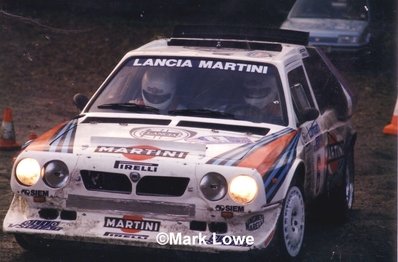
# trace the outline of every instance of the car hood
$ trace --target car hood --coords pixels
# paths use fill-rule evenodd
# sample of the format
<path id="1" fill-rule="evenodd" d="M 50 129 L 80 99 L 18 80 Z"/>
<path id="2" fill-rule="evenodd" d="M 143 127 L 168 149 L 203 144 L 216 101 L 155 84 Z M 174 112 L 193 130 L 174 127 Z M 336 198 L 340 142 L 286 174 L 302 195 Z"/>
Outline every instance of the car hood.
<path id="1" fill-rule="evenodd" d="M 276 141 L 273 146 L 268 147 L 268 151 L 276 155 L 282 152 L 296 135 L 296 131 L 290 128 L 272 125 L 263 128 L 265 135 L 255 135 L 248 133 L 202 128 L 133 124 L 95 123 L 88 123 L 84 121 L 72 120 L 55 127 L 33 141 L 25 150 L 30 151 L 45 151 L 59 153 L 82 155 L 88 155 L 92 157 L 116 156 L 138 161 L 145 161 L 151 159 L 179 161 L 187 161 L 192 163 L 225 164 L 247 159 L 249 155 L 266 145 Z M 247 166 L 258 167 L 252 160 Z M 276 146 L 278 150 L 274 151 Z"/>
<path id="2" fill-rule="evenodd" d="M 291 18 L 284 22 L 281 27 L 282 29 L 286 29 L 304 31 L 310 32 L 310 36 L 336 37 L 340 35 L 360 35 L 365 30 L 368 23 L 367 21 L 354 20 L 334 19 L 320 19 L 298 18 Z"/>

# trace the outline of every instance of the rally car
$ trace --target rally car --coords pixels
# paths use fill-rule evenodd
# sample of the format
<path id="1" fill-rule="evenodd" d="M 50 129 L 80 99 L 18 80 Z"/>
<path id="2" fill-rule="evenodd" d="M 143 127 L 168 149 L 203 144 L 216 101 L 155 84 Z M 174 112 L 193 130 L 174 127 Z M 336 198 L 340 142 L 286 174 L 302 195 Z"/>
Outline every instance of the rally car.
<path id="1" fill-rule="evenodd" d="M 26 144 L 16 159 L 11 176 L 11 188 L 15 195 L 4 220 L 3 231 L 15 234 L 16 239 L 23 247 L 33 249 L 44 248 L 54 240 L 69 240 L 152 248 L 165 248 L 209 252 L 256 252 L 273 247 L 286 257 L 298 257 L 302 248 L 305 229 L 307 207 L 317 199 L 323 199 L 336 220 L 344 217 L 353 204 L 354 192 L 354 168 L 353 157 L 356 134 L 350 121 L 355 103 L 355 95 L 323 54 L 315 48 L 307 46 L 309 34 L 301 32 L 255 28 L 250 30 L 234 27 L 183 26 L 176 27 L 171 38 L 153 41 L 126 54 L 90 100 L 79 93 L 73 98 L 81 113 L 77 117 L 59 125 Z"/>

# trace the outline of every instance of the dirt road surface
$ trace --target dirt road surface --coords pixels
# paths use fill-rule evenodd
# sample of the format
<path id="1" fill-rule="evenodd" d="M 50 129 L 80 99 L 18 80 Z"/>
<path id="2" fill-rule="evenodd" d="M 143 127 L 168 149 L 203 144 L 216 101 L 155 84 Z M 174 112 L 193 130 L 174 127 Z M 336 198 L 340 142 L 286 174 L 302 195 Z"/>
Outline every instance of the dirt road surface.
<path id="1" fill-rule="evenodd" d="M 67 17 L 48 16 L 42 17 L 38 14 L 30 14 L 33 21 L 13 17 L 0 13 L 0 110 L 7 106 L 12 108 L 17 140 L 21 143 L 26 140 L 31 132 L 40 134 L 54 125 L 79 113 L 72 103 L 72 98 L 75 93 L 80 92 L 90 95 L 94 92 L 124 53 L 150 40 L 169 33 L 171 27 L 157 24 L 148 24 L 122 19 Z M 345 76 L 358 91 L 359 103 L 353 120 L 358 133 L 355 159 L 356 163 L 355 198 L 354 208 L 345 224 L 337 225 L 315 220 L 308 224 L 302 261 L 396 261 L 396 229 L 397 219 L 396 210 L 397 170 L 396 137 L 382 134 L 383 126 L 390 122 L 397 97 L 393 50 L 395 46 L 392 37 L 384 40 L 384 47 L 382 57 L 364 67 L 343 63 L 338 66 Z M 0 261 L 87 261 L 126 260 L 128 256 L 149 261 L 162 259 L 177 261 L 204 259 L 200 256 L 176 252 L 166 254 L 154 252 L 134 252 L 76 248 L 59 252 L 34 253 L 25 251 L 17 245 L 13 236 L 2 233 L 2 223 L 12 197 L 9 185 L 12 159 L 16 152 L 0 151 Z M 213 255 L 205 258 L 220 260 L 219 256 Z"/>

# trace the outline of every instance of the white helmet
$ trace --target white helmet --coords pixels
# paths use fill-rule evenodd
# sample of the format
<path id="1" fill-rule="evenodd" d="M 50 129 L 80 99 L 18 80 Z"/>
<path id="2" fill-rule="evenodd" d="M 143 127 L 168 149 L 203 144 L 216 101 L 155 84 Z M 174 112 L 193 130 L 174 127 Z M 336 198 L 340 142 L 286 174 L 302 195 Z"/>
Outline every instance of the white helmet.
<path id="1" fill-rule="evenodd" d="M 260 77 L 258 78 L 253 78 L 247 79 L 244 83 L 244 98 L 247 104 L 259 108 L 263 108 L 272 102 L 277 96 L 277 88 L 275 79 L 268 77 L 264 78 Z"/>
<path id="2" fill-rule="evenodd" d="M 175 91 L 176 91 L 175 82 L 168 71 L 160 70 L 153 71 L 151 70 L 145 73 L 143 77 L 141 82 L 142 90 L 142 95 L 145 105 L 151 106 L 156 108 L 160 110 L 165 110 L 171 103 L 174 97 Z"/>

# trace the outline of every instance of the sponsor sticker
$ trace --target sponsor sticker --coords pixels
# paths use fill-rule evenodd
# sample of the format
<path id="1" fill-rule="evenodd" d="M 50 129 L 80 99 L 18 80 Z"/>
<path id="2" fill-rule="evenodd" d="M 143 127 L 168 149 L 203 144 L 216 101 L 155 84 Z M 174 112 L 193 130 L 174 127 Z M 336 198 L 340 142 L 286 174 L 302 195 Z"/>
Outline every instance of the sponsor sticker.
<path id="1" fill-rule="evenodd" d="M 45 190 L 34 190 L 22 189 L 21 191 L 21 195 L 22 194 L 26 196 L 39 197 L 48 197 L 49 195 L 49 191 Z"/>
<path id="2" fill-rule="evenodd" d="M 101 153 L 112 153 L 121 154 L 125 157 L 132 160 L 146 160 L 151 159 L 155 157 L 163 157 L 170 158 L 185 159 L 189 152 L 170 150 L 166 150 L 160 149 L 156 147 L 144 145 L 139 146 L 126 147 L 108 146 L 97 146 L 94 152 Z"/>
<path id="3" fill-rule="evenodd" d="M 137 58 L 133 60 L 133 66 L 142 67 L 167 67 L 188 68 L 192 68 L 211 69 L 231 71 L 244 72 L 252 73 L 267 74 L 268 70 L 268 66 L 260 64 L 251 64 L 238 62 L 226 61 L 204 60 L 178 59 L 174 58 Z"/>
<path id="4" fill-rule="evenodd" d="M 320 138 L 318 136 L 321 132 L 320 128 L 317 122 L 315 121 L 309 126 L 305 126 L 302 133 L 304 142 L 306 143 L 310 141 L 313 137 Z M 317 140 L 316 143 L 320 143 L 320 141 L 318 138 L 318 142 Z M 319 144 L 318 146 L 320 146 Z"/>
<path id="5" fill-rule="evenodd" d="M 319 134 L 320 132 L 320 128 L 317 122 L 315 120 L 308 130 L 308 134 L 310 138 L 311 138 Z"/>
<path id="6" fill-rule="evenodd" d="M 127 233 L 137 233 L 141 231 L 145 231 L 158 232 L 160 228 L 160 224 L 162 224 L 158 221 L 146 220 L 139 216 L 124 216 L 123 218 L 111 217 L 105 217 L 104 226 L 104 227 L 109 228 L 116 228 L 121 230 L 122 232 Z"/>
<path id="7" fill-rule="evenodd" d="M 157 172 L 158 166 L 158 164 L 149 163 L 145 163 L 128 161 L 115 161 L 114 166 L 115 169 L 129 170 L 136 171 L 155 172 Z"/>
<path id="8" fill-rule="evenodd" d="M 246 221 L 246 230 L 251 231 L 257 230 L 258 229 L 263 225 L 264 221 L 264 216 L 261 214 L 253 216 Z"/>
<path id="9" fill-rule="evenodd" d="M 342 142 L 340 143 L 332 144 L 328 145 L 328 159 L 330 162 L 336 160 L 337 160 L 343 157 L 344 155 L 343 144 Z"/>
<path id="10" fill-rule="evenodd" d="M 104 235 L 106 237 L 120 238 L 127 239 L 140 239 L 144 240 L 148 239 L 149 236 L 148 235 L 134 234 L 119 233 L 115 232 L 105 232 Z"/>
<path id="11" fill-rule="evenodd" d="M 218 211 L 235 212 L 244 212 L 244 206 L 240 206 L 226 205 L 216 205 L 215 210 Z"/>
<path id="12" fill-rule="evenodd" d="M 334 144 L 330 144 L 327 146 L 328 162 L 328 169 L 330 174 L 333 174 L 337 172 L 344 156 L 343 143 L 338 143 Z"/>
<path id="13" fill-rule="evenodd" d="M 166 127 L 168 128 L 162 127 L 144 127 L 142 128 L 135 128 L 130 131 L 130 135 L 133 137 L 143 139 L 156 140 L 173 141 L 190 138 L 191 137 L 197 134 L 194 132 L 182 129 L 172 128 Z"/>
<path id="14" fill-rule="evenodd" d="M 25 221 L 20 224 L 10 224 L 9 227 L 12 228 L 30 229 L 39 230 L 58 231 L 62 230 L 64 228 L 60 227 L 59 228 L 60 223 L 61 222 L 57 221 L 37 220 L 29 220 Z"/>

